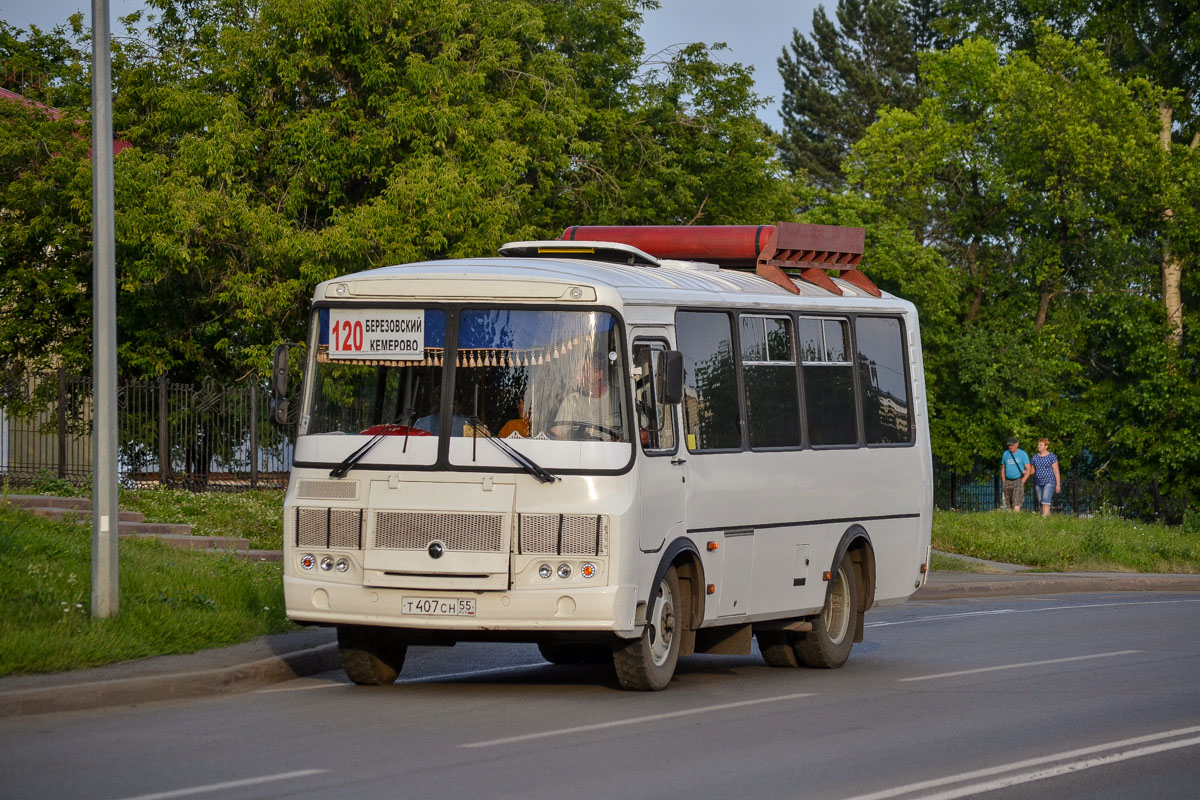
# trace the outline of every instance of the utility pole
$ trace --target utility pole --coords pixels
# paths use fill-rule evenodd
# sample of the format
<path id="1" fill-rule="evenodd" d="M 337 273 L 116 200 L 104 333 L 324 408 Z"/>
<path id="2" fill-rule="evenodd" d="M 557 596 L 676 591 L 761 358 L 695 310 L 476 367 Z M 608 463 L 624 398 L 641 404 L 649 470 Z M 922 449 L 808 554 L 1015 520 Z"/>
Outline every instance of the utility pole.
<path id="1" fill-rule="evenodd" d="M 92 43 L 93 49 L 92 100 L 93 230 L 93 438 L 94 442 L 92 516 L 92 618 L 109 618 L 117 615 L 119 602 L 118 559 L 119 527 L 117 478 L 116 299 L 112 108 L 109 13 L 108 0 L 92 0 Z"/>

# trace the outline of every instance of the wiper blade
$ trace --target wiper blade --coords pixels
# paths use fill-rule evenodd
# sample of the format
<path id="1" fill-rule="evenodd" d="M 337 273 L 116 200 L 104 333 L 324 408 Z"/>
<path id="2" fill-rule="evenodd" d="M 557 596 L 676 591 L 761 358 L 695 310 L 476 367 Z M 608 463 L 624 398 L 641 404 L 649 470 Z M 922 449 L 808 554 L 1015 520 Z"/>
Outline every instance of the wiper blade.
<path id="1" fill-rule="evenodd" d="M 383 425 L 378 433 L 348 456 L 328 473 L 331 478 L 343 478 L 351 468 L 365 457 L 385 436 L 398 427 L 398 423 L 390 422 Z"/>
<path id="2" fill-rule="evenodd" d="M 500 438 L 489 433 L 485 438 L 492 442 L 515 462 L 542 483 L 551 483 L 561 479 L 538 465 L 528 457 L 517 450 Z M 482 421 L 477 417 L 470 417 L 469 420 L 476 431 L 482 426 Z"/>

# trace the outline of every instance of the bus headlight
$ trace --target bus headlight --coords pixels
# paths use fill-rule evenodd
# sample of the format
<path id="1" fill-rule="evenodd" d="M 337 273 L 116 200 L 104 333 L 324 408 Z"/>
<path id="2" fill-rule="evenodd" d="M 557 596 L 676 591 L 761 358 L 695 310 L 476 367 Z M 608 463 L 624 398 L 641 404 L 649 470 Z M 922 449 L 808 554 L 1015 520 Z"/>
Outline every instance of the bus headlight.
<path id="1" fill-rule="evenodd" d="M 335 563 L 335 568 L 337 572 L 341 573 L 345 573 L 349 568 L 349 561 L 344 557 L 336 559 L 338 560 Z"/>
<path id="2" fill-rule="evenodd" d="M 331 571 L 334 565 L 334 561 L 332 557 L 327 555 L 323 557 L 320 562 L 320 567 L 322 571 Z"/>
<path id="3" fill-rule="evenodd" d="M 572 571 L 571 564 L 563 563 L 558 566 L 557 573 L 558 577 L 565 579 L 570 577 Z"/>
<path id="4" fill-rule="evenodd" d="M 540 577 L 544 579 L 548 579 L 552 576 L 553 572 L 551 565 L 543 563 L 538 569 L 538 573 Z"/>

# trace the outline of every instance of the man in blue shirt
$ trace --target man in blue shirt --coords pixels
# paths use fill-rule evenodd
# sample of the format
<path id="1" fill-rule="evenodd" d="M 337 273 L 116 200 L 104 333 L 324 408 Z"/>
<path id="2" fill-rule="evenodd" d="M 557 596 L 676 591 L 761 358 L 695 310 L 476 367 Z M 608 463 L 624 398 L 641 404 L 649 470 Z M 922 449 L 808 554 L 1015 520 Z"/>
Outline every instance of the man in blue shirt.
<path id="1" fill-rule="evenodd" d="M 1009 437 L 1006 450 L 1002 453 L 1000 475 L 1002 482 L 1003 503 L 1005 507 L 1011 507 L 1014 512 L 1019 512 L 1023 504 L 1025 489 L 1025 483 L 1032 469 L 1030 459 L 1027 453 L 1018 447 L 1018 439 L 1014 437 Z"/>

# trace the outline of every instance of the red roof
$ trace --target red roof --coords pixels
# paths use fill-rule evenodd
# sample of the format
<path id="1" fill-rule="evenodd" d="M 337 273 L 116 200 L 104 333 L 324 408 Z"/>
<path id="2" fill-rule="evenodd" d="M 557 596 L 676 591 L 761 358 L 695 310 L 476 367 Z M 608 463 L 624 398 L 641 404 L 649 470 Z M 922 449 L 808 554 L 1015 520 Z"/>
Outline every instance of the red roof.
<path id="1" fill-rule="evenodd" d="M 10 90 L 0 87 L 0 99 L 4 99 L 22 103 L 28 106 L 40 109 L 53 119 L 57 120 L 62 117 L 62 111 L 30 99 Z M 113 154 L 115 155 L 128 148 L 132 147 L 132 143 L 113 137 Z"/>

